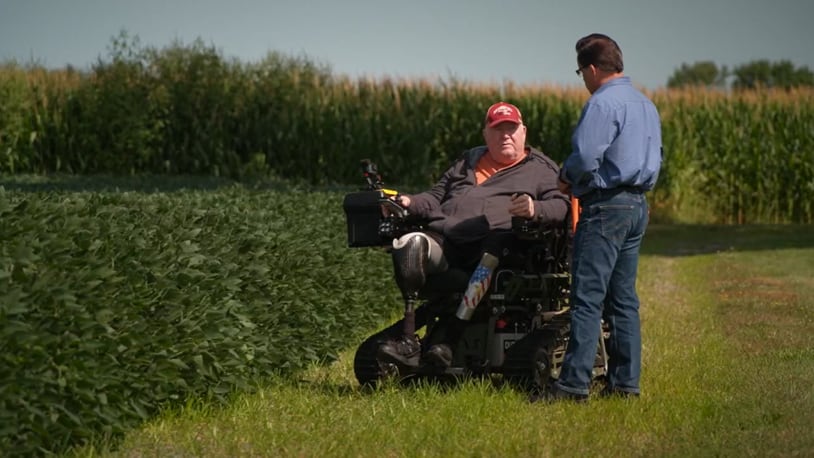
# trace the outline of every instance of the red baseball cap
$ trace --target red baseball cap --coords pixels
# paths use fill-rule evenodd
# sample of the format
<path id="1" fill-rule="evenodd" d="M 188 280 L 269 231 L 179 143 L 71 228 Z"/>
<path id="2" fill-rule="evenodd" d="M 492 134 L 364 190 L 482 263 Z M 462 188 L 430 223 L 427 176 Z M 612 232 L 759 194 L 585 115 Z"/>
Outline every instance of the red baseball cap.
<path id="1" fill-rule="evenodd" d="M 517 124 L 522 124 L 522 116 L 518 108 L 511 104 L 504 102 L 498 102 L 489 107 L 485 120 L 486 127 L 493 127 L 502 122 L 511 122 Z"/>

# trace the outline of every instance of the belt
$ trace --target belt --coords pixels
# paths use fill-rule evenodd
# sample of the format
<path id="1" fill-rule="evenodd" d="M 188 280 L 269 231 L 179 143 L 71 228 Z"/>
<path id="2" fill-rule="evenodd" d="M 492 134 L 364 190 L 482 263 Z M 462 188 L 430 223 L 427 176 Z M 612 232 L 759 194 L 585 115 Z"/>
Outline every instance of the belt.
<path id="1" fill-rule="evenodd" d="M 593 189 L 587 193 L 579 197 L 581 202 L 593 201 L 611 197 L 624 192 L 636 194 L 641 194 L 645 192 L 641 187 L 624 185 L 626 186 L 618 186 L 613 188 L 601 189 Z"/>

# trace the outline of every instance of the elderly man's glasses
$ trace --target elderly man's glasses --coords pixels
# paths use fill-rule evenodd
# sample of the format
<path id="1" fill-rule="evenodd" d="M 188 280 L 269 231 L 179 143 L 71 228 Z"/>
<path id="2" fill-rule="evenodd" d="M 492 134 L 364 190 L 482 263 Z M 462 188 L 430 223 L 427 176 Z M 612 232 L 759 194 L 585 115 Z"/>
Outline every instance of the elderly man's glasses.
<path id="1" fill-rule="evenodd" d="M 588 65 L 583 66 L 575 70 L 575 72 L 577 76 L 581 76 L 584 69 L 590 66 L 592 64 L 588 64 Z"/>

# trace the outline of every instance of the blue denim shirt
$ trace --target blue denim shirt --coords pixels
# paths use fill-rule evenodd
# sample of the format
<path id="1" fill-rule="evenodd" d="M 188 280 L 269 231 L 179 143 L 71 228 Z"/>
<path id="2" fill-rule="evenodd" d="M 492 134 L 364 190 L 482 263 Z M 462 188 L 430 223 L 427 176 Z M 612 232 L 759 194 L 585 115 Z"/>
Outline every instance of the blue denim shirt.
<path id="1" fill-rule="evenodd" d="M 609 189 L 621 186 L 634 186 L 646 191 L 652 189 L 657 181 L 662 159 L 662 145 L 660 117 L 654 104 L 643 94 L 632 85 L 629 77 L 618 77 L 604 84 L 592 95 L 583 108 L 580 119 L 572 137 L 572 153 L 565 161 L 561 171 L 561 180 L 572 184 L 572 194 L 579 198 L 594 189 Z"/>

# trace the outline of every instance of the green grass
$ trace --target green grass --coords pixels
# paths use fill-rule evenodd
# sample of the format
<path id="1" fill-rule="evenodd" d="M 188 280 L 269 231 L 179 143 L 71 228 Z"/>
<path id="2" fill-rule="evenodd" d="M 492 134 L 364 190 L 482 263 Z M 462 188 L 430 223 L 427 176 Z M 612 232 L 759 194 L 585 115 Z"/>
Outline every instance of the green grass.
<path id="1" fill-rule="evenodd" d="M 231 457 L 236 456 L 337 456 L 360 457 L 441 456 L 814 456 L 814 300 L 814 231 L 804 226 L 705 227 L 693 226 L 653 226 L 645 241 L 639 276 L 644 338 L 642 398 L 634 400 L 592 398 L 588 404 L 528 404 L 521 392 L 475 380 L 448 387 L 427 384 L 411 387 L 386 385 L 371 391 L 359 389 L 352 375 L 353 347 L 344 352 L 338 362 L 326 367 L 315 366 L 296 379 L 269 380 L 257 393 L 236 397 L 226 408 L 198 401 L 168 412 L 127 435 L 121 443 L 75 451 L 76 456 L 152 457 L 177 456 Z"/>

